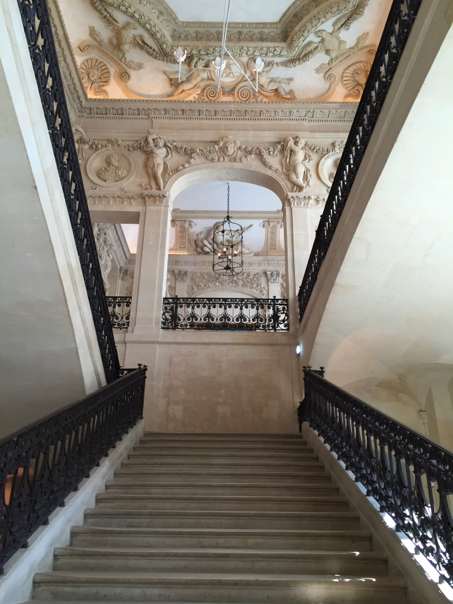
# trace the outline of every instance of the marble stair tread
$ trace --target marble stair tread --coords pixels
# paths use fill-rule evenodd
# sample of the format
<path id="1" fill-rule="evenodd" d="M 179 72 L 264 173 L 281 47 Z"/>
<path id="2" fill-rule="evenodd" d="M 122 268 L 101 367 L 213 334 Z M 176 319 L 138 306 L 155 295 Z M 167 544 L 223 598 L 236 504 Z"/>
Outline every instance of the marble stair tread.
<path id="1" fill-rule="evenodd" d="M 115 571 L 115 573 L 95 571 L 49 571 L 35 574 L 34 582 L 38 583 L 64 581 L 70 581 L 80 578 L 81 582 L 88 581 L 96 582 L 106 580 L 110 582 L 145 582 L 150 580 L 165 581 L 171 584 L 178 582 L 196 581 L 215 582 L 223 582 L 236 581 L 241 583 L 261 581 L 269 584 L 273 583 L 309 581 L 324 582 L 340 582 L 338 577 L 334 575 L 311 575 L 278 573 L 274 574 L 250 573 L 208 573 L 154 572 L 137 572 L 131 577 L 129 572 L 122 573 Z M 404 579 L 397 577 L 364 578 L 352 575 L 343 575 L 340 580 L 351 582 L 377 582 L 406 586 Z"/>
<path id="2" fill-rule="evenodd" d="M 292 471 L 270 468 L 266 465 L 261 468 L 248 468 L 246 463 L 238 467 L 229 467 L 223 468 L 206 466 L 202 466 L 195 468 L 190 466 L 186 468 L 161 466 L 154 467 L 150 466 L 130 466 L 126 468 L 120 468 L 115 471 L 115 476 L 127 475 L 131 476 L 139 474 L 150 475 L 157 475 L 162 474 L 168 476 L 220 476 L 245 476 L 282 477 L 294 479 L 299 479 L 300 473 L 295 470 Z M 300 469 L 311 469 L 324 473 L 324 468 L 318 461 L 312 461 L 299 464 Z"/>
<path id="3" fill-rule="evenodd" d="M 289 519 L 307 518 L 311 519 L 322 518 L 334 518 L 359 519 L 359 514 L 355 512 L 343 511 L 313 512 L 259 511 L 237 511 L 233 510 L 221 511 L 217 510 L 213 511 L 205 510 L 150 510 L 130 509 L 126 508 L 122 509 L 117 509 L 103 508 L 101 509 L 97 508 L 86 508 L 85 515 L 90 517 L 101 516 L 124 516 L 128 515 L 131 517 L 160 517 L 205 518 L 214 518 L 218 519 L 225 518 L 252 518 Z"/>
<path id="4" fill-rule="evenodd" d="M 220 602 L 240 602 L 247 601 L 256 603 L 263 600 L 269 603 L 302 604 L 365 604 L 380 604 L 385 600 L 387 604 L 399 604 L 404 601 L 406 594 L 406 584 L 404 580 L 394 577 L 381 577 L 365 578 L 344 575 L 340 577 L 333 576 L 276 574 L 272 575 L 255 573 L 247 574 L 217 574 L 207 575 L 203 573 L 116 573 L 65 572 L 55 571 L 51 573 L 41 573 L 35 576 L 34 588 L 36 597 L 53 598 L 58 597 L 72 601 L 79 596 L 83 596 L 86 600 L 95 598 L 104 602 L 110 599 L 118 602 L 157 601 L 161 600 L 171 602 L 187 599 L 193 601 L 199 598 L 204 602 L 216 600 Z"/>
<path id="5" fill-rule="evenodd" d="M 127 547 L 123 548 L 101 547 L 59 547 L 55 549 L 55 556 L 77 556 L 84 557 L 88 556 L 111 557 L 195 557 L 202 558 L 211 557 L 223 559 L 227 557 L 246 559 L 250 558 L 293 559 L 301 560 L 314 557 L 319 558 L 350 558 L 354 560 L 358 558 L 373 560 L 385 561 L 389 558 L 385 553 L 372 551 L 363 552 L 349 551 L 324 551 L 283 549 L 279 550 L 271 550 L 228 548 L 141 548 Z"/>
<path id="6" fill-rule="evenodd" d="M 327 496 L 319 497 L 321 496 L 270 496 L 258 495 L 242 496 L 220 495 L 208 495 L 204 496 L 192 495 L 156 495 L 132 494 L 125 492 L 116 493 L 108 492 L 96 494 L 98 502 L 145 501 L 149 502 L 156 501 L 192 501 L 215 502 L 219 501 L 223 502 L 238 503 L 246 501 L 254 502 L 295 503 L 321 503 L 325 501 L 332 501 L 349 503 L 347 499 L 337 494 L 328 493 Z"/>
<path id="7" fill-rule="evenodd" d="M 301 494 L 313 496 L 335 496 L 339 495 L 339 489 L 324 477 L 312 478 L 293 484 L 284 483 L 264 484 L 259 482 L 255 483 L 210 482 L 200 481 L 196 483 L 192 482 L 166 482 L 153 479 L 153 477 L 141 478 L 120 477 L 106 483 L 106 492 L 113 493 L 170 495 L 184 495 L 188 493 L 198 496 L 210 494 L 244 495 L 267 494 L 276 496 L 285 495 Z"/>
<path id="8" fill-rule="evenodd" d="M 215 454 L 225 452 L 244 455 L 257 454 L 269 455 L 274 454 L 288 455 L 308 452 L 313 449 L 309 445 L 301 443 L 229 443 L 221 441 L 217 443 L 211 442 L 202 443 L 198 442 L 184 443 L 170 443 L 148 442 L 141 440 L 134 446 L 133 451 L 164 451 L 170 453 L 179 453 L 183 452 L 202 453 L 206 452 Z"/>
<path id="9" fill-rule="evenodd" d="M 277 465 L 281 466 L 288 465 L 298 467 L 301 461 L 317 461 L 318 457 L 314 454 L 310 453 L 296 456 L 271 456 L 267 459 L 260 455 L 255 457 L 239 455 L 235 457 L 223 454 L 218 456 L 200 454 L 194 455 L 187 455 L 183 454 L 173 455 L 158 455 L 154 454 L 148 455 L 138 455 L 130 456 L 121 463 L 129 466 L 135 464 L 199 464 L 208 463 L 222 465 L 235 465 L 240 464 L 270 466 Z"/>
<path id="10" fill-rule="evenodd" d="M 85 526 L 73 526 L 70 533 L 75 534 L 111 534 L 137 536 L 150 535 L 148 536 L 167 535 L 176 537 L 185 535 L 206 536 L 218 535 L 222 536 L 255 537 L 263 536 L 272 537 L 309 537 L 333 539 L 353 538 L 356 539 L 370 539 L 371 535 L 370 531 L 360 530 L 339 530 L 333 531 L 301 529 L 252 529 L 196 528 L 147 528 L 125 527 L 97 527 Z"/>
<path id="11" fill-rule="evenodd" d="M 231 441 L 242 441 L 247 442 L 262 441 L 266 442 L 275 440 L 282 441 L 294 441 L 306 443 L 307 442 L 303 435 L 299 433 L 293 434 L 269 433 L 264 434 L 260 433 L 171 433 L 163 433 L 145 432 L 142 439 L 151 439 L 154 441 L 166 441 L 170 440 L 181 441 L 195 440 L 196 442 L 210 440 L 217 442 L 222 440 Z"/>
<path id="12" fill-rule="evenodd" d="M 217 489 L 222 488 L 228 491 L 237 488 L 242 490 L 249 488 L 253 490 L 264 491 L 277 488 L 302 491 L 315 490 L 323 490 L 327 493 L 330 490 L 338 492 L 338 487 L 333 486 L 330 477 L 327 473 L 319 474 L 307 473 L 299 475 L 309 480 L 321 480 L 321 484 L 315 483 L 291 483 L 283 482 L 270 484 L 269 482 L 249 484 L 231 481 L 225 482 L 187 482 L 183 483 L 176 481 L 155 482 L 143 481 L 143 479 L 129 478 L 125 475 L 105 483 L 107 488 L 113 488 L 124 485 L 143 487 L 148 487 L 151 485 L 156 488 L 163 487 L 168 489 L 171 488 L 195 489 L 193 488 Z"/>
<path id="13" fill-rule="evenodd" d="M 147 527 L 173 527 L 188 528 L 198 526 L 217 528 L 261 528 L 302 529 L 307 528 L 326 529 L 354 529 L 359 527 L 359 516 L 356 512 L 340 511 L 312 512 L 227 511 L 189 510 L 153 510 L 96 508 L 85 510 L 85 524 L 91 526 L 117 526 L 132 527 L 136 526 Z"/>
<path id="14" fill-rule="evenodd" d="M 260 511 L 324 511 L 324 508 L 349 509 L 349 503 L 347 499 L 336 494 L 329 493 L 324 496 L 311 497 L 257 496 L 242 496 L 220 495 L 215 496 L 153 495 L 133 494 L 126 492 L 114 492 L 108 491 L 97 495 L 96 500 L 97 507 L 108 508 L 129 507 L 133 509 L 171 509 L 202 510 L 209 509 L 216 510 L 220 509 L 241 511 L 246 509 Z"/>
<path id="15" fill-rule="evenodd" d="M 60 571 L 69 570 L 79 572 L 85 570 L 108 572 L 158 572 L 226 573 L 307 574 L 314 573 L 318 575 L 349 574 L 368 576 L 383 576 L 388 574 L 388 564 L 386 555 L 377 555 L 373 552 L 318 552 L 291 550 L 270 550 L 206 549 L 118 548 L 65 547 L 55 549 L 54 569 Z"/>

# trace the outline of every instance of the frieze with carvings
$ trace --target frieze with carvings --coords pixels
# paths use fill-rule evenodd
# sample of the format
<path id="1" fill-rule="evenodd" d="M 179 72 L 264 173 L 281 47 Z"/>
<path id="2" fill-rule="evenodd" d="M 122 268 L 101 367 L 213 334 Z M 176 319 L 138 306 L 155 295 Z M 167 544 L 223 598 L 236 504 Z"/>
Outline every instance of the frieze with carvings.
<path id="1" fill-rule="evenodd" d="M 135 162 L 132 152 L 141 154 L 143 167 L 148 180 L 140 183 L 143 193 L 145 205 L 165 205 L 168 195 L 165 188 L 171 175 L 196 165 L 225 162 L 242 164 L 257 162 L 287 181 L 288 192 L 302 193 L 311 187 L 313 179 L 318 177 L 325 186 L 330 187 L 332 174 L 335 170 L 344 145 L 344 141 L 335 141 L 329 147 L 310 143 L 298 136 L 290 137 L 275 145 L 254 147 L 242 144 L 232 137 L 224 137 L 215 145 L 194 147 L 183 145 L 150 131 L 143 139 L 124 144 L 118 139 L 102 142 L 89 139 L 80 127 L 74 131 L 79 158 L 83 162 L 87 150 L 95 150 L 87 162 L 87 174 L 94 184 L 93 189 L 110 186 L 117 183 L 124 184 L 130 180 L 135 172 Z M 321 204 L 313 201 L 308 207 Z M 319 162 L 318 175 L 314 166 Z"/>
<path id="2" fill-rule="evenodd" d="M 249 290 L 254 292 L 263 298 L 267 296 L 267 288 L 265 283 L 263 274 L 255 272 L 247 272 L 231 277 L 223 277 L 215 273 L 201 272 L 191 272 L 187 287 L 187 296 L 192 297 L 203 291 L 214 289 L 243 290 Z"/>

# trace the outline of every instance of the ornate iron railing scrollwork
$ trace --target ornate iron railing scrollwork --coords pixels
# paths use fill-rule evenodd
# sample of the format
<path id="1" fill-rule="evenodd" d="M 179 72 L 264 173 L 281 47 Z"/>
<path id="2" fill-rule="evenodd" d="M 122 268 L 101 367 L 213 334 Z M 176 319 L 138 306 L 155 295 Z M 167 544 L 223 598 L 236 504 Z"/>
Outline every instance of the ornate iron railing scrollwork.
<path id="1" fill-rule="evenodd" d="M 302 320 L 318 276 L 323 261 L 326 256 L 349 195 L 389 89 L 422 1 L 423 0 L 394 0 L 383 33 L 356 115 L 350 132 L 322 215 L 318 226 L 314 243 L 298 294 L 299 310 L 299 319 Z"/>
<path id="2" fill-rule="evenodd" d="M 109 317 L 99 262 L 79 163 L 77 155 L 56 52 L 47 6 L 45 0 L 18 0 L 19 7 L 44 114 L 46 119 L 55 159 L 69 215 L 93 318 L 107 381 L 111 382 L 119 376 L 119 363 Z"/>
<path id="3" fill-rule="evenodd" d="M 108 310 L 109 310 L 110 322 L 113 329 L 126 330 L 129 328 L 130 321 L 131 303 L 132 298 L 129 296 L 107 296 L 106 298 Z"/>
<path id="4" fill-rule="evenodd" d="M 51 513 L 64 503 L 65 498 L 73 491 L 77 490 L 79 484 L 123 436 L 143 415 L 143 402 L 146 374 L 146 366 L 139 368 L 81 400 L 0 441 L 0 575 L 4 565 L 18 549 L 25 546 L 31 534 L 47 521 Z"/>
<path id="5" fill-rule="evenodd" d="M 395 521 L 397 530 L 404 532 L 447 582 L 453 587 L 453 522 L 452 513 L 453 499 L 453 454 L 432 441 L 373 408 L 324 379 L 309 368 L 305 368 L 305 395 L 300 415 L 324 440 L 338 457 L 355 476 L 355 481 L 363 483 L 368 496 L 373 496 L 380 506 L 381 512 L 385 512 Z"/>
<path id="6" fill-rule="evenodd" d="M 161 325 L 162 329 L 167 329 L 227 331 L 248 331 L 285 332 L 289 330 L 288 313 L 288 300 L 275 298 L 270 299 L 216 298 L 176 298 L 164 298 Z"/>

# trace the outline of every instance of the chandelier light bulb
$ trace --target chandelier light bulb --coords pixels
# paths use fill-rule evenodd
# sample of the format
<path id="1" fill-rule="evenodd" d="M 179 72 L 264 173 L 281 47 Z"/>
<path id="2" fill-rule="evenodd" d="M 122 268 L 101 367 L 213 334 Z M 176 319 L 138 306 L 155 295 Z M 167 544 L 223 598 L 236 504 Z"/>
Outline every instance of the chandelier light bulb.
<path id="1" fill-rule="evenodd" d="M 226 63 L 226 61 L 222 61 L 221 57 L 216 57 L 214 61 L 212 62 L 213 66 L 216 71 L 221 73 L 225 69 Z"/>
<path id="2" fill-rule="evenodd" d="M 255 68 L 253 71 L 255 71 L 258 73 L 262 71 L 264 67 L 264 61 L 259 56 L 254 60 Z"/>
<path id="3" fill-rule="evenodd" d="M 185 60 L 187 56 L 187 52 L 185 51 L 180 47 L 179 46 L 175 52 L 174 50 L 174 55 L 178 62 L 181 63 Z"/>

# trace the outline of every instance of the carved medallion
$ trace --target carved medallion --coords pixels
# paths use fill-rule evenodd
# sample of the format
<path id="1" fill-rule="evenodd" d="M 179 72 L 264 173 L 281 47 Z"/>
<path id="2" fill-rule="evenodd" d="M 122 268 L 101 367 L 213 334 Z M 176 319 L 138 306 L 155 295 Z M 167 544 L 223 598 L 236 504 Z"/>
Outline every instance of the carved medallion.
<path id="1" fill-rule="evenodd" d="M 119 147 L 108 147 L 98 151 L 91 156 L 87 163 L 87 173 L 90 178 L 96 185 L 100 185 L 104 187 L 111 186 L 122 186 L 134 177 L 136 166 L 131 153 L 124 149 Z"/>

